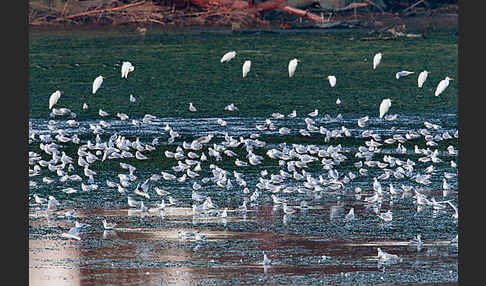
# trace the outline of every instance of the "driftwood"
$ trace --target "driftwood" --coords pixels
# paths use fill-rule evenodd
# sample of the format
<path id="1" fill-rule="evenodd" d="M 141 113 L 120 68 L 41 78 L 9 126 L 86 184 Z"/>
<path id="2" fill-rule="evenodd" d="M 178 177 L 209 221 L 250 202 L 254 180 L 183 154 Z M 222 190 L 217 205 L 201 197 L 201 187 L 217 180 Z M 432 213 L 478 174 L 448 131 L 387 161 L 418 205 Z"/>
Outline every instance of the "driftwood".
<path id="1" fill-rule="evenodd" d="M 420 0 L 416 2 L 416 3 L 405 9 L 400 13 L 404 14 L 406 13 L 410 10 L 411 10 L 420 4 L 425 2 L 425 0 Z"/>
<path id="2" fill-rule="evenodd" d="M 145 4 L 146 0 L 141 0 L 143 1 L 133 3 L 118 7 L 106 9 L 101 9 L 93 10 L 85 12 L 67 16 L 64 16 L 56 19 L 55 21 L 63 21 L 67 19 L 71 19 L 81 17 L 88 16 L 96 14 L 108 13 L 126 9 L 128 8 L 135 7 L 140 5 Z M 67 1 L 66 4 L 68 3 Z"/>
<path id="3" fill-rule="evenodd" d="M 296 15 L 300 17 L 304 17 L 316 22 L 320 23 L 324 22 L 323 21 L 322 17 L 314 14 L 308 11 L 292 7 L 285 4 L 286 1 L 280 0 L 275 0 L 267 1 L 259 3 L 253 3 L 252 1 L 230 0 L 190 0 L 191 3 L 202 8 L 217 7 L 221 8 L 226 7 L 230 7 L 234 9 L 247 10 L 248 13 L 257 14 L 263 11 L 276 9 L 280 9 L 290 14 Z"/>
<path id="4" fill-rule="evenodd" d="M 380 6 L 375 4 L 373 1 L 369 0 L 364 0 L 364 1 L 373 6 L 379 9 L 382 14 L 384 13 L 384 10 Z"/>
<path id="5" fill-rule="evenodd" d="M 299 17 L 299 25 L 317 28 L 329 28 L 343 26 L 351 27 L 357 24 L 345 20 L 350 20 L 349 13 L 337 14 L 341 12 L 354 11 L 354 20 L 357 21 L 357 10 L 366 7 L 375 7 L 381 11 L 381 16 L 392 16 L 391 13 L 383 11 L 383 8 L 373 2 L 374 0 L 357 0 L 344 7 L 330 9 L 309 7 L 308 11 L 287 5 L 287 0 L 270 0 L 256 3 L 252 0 L 127 0 L 97 1 L 75 1 L 67 0 L 54 8 L 45 6 L 37 2 L 29 3 L 29 25 L 44 25 L 52 23 L 65 24 L 79 24 L 88 23 L 120 25 L 133 23 L 138 27 L 155 24 L 160 25 L 171 24 L 177 26 L 201 25 L 206 26 L 231 26 L 233 30 L 239 30 L 246 27 L 260 27 L 270 24 L 261 15 L 266 11 L 276 10 Z M 390 33 L 395 37 L 406 37 L 413 38 L 424 36 L 419 34 L 408 34 L 401 30 L 392 26 L 388 26 L 372 33 Z M 407 14 L 412 12 L 417 13 L 423 9 L 415 8 L 421 4 L 428 6 L 427 0 L 416 0 L 416 2 L 402 11 Z M 457 5 L 441 6 L 441 11 L 457 11 Z M 278 23 L 284 28 L 295 26 L 292 19 L 288 19 L 283 23 Z M 361 15 L 370 15 L 370 19 L 374 19 L 374 15 L 368 11 Z M 363 21 L 360 25 L 366 25 L 364 18 L 360 17 Z M 96 7 L 87 2 L 96 3 Z M 302 22 L 304 18 L 311 21 Z M 330 20 L 335 17 L 335 21 Z"/>
<path id="6" fill-rule="evenodd" d="M 383 36 L 380 36 L 376 37 L 367 37 L 361 38 L 362 41 L 366 41 L 379 40 L 386 40 L 395 39 L 392 37 Z"/>
<path id="7" fill-rule="evenodd" d="M 296 15 L 301 17 L 305 17 L 315 22 L 321 23 L 324 21 L 322 17 L 309 12 L 309 11 L 299 9 L 289 6 L 285 6 L 281 9 L 288 13 Z"/>
<path id="8" fill-rule="evenodd" d="M 349 28 L 354 26 L 361 25 L 362 21 L 360 20 L 338 20 L 336 21 L 328 21 L 321 23 L 310 23 L 298 24 L 292 25 L 296 28 L 317 28 L 321 29 L 340 28 Z"/>
<path id="9" fill-rule="evenodd" d="M 396 31 L 395 27 L 394 27 L 387 30 L 389 32 L 393 35 L 397 37 L 417 38 L 425 37 L 422 35 L 424 34 L 403 33 L 405 32 Z"/>

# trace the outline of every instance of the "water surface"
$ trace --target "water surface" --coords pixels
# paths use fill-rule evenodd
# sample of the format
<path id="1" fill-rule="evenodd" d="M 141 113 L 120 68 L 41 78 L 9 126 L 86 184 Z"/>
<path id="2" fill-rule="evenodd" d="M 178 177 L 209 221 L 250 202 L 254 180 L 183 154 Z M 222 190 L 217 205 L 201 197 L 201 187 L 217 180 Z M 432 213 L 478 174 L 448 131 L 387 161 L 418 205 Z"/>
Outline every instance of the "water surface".
<path id="1" fill-rule="evenodd" d="M 457 77 L 457 36 L 452 32 L 438 32 L 425 39 L 402 39 L 372 42 L 360 41 L 361 33 L 179 33 L 148 33 L 145 37 L 132 33 L 94 32 L 31 32 L 30 37 L 29 64 L 30 109 L 29 150 L 48 161 L 53 158 L 42 150 L 39 135 L 50 134 L 61 150 L 74 159 L 72 174 L 80 174 L 82 182 L 67 180 L 45 167 L 29 178 L 29 277 L 32 285 L 86 284 L 262 285 L 300 284 L 389 285 L 394 282 L 415 285 L 431 283 L 456 284 L 458 275 L 457 220 L 452 218 L 453 208 L 435 209 L 431 206 L 419 207 L 414 196 L 415 190 L 439 201 L 448 200 L 457 206 L 458 183 L 456 175 L 447 179 L 450 189 L 444 192 L 442 184 L 445 174 L 458 174 L 449 162 L 457 160 L 457 155 L 447 151 L 450 145 L 457 151 L 458 136 L 439 140 L 438 136 L 457 134 L 457 83 L 453 82 L 440 97 L 433 96 L 436 83 L 447 75 Z M 165 189 L 179 202 L 160 211 L 141 212 L 127 205 L 127 196 L 108 186 L 106 180 L 121 183 L 117 174 L 129 174 L 119 163 L 128 163 L 135 167 L 135 178 L 126 189 L 131 192 L 154 174 L 170 173 L 179 178 L 186 172 L 173 171 L 179 160 L 165 157 L 166 150 L 173 151 L 208 133 L 216 136 L 196 154 L 208 156 L 197 176 L 181 182 L 162 179 L 150 182 L 149 198 L 131 194 L 151 209 L 164 198 L 155 193 L 155 187 Z M 275 194 L 259 185 L 262 179 L 290 171 L 266 154 L 271 149 L 297 148 L 294 144 L 315 146 L 321 149 L 341 148 L 342 161 L 326 155 L 298 170 L 314 179 L 331 179 L 321 160 L 332 162 L 340 180 L 346 180 L 351 172 L 358 176 L 338 188 L 309 189 L 304 180 L 289 178 L 275 184 L 283 187 Z M 77 162 L 79 145 L 106 141 L 115 134 L 148 146 L 158 137 L 155 150 L 142 152 L 149 159 L 138 160 L 134 158 L 97 160 L 88 167 L 97 173 L 93 178 L 98 190 L 83 192 L 80 184 L 90 184 Z M 372 139 L 362 134 L 366 130 L 381 138 L 381 151 L 374 154 L 371 160 L 383 162 L 385 155 L 416 163 L 410 176 L 380 180 L 384 193 L 380 203 L 369 203 L 364 200 L 373 194 L 373 178 L 385 173 L 382 168 L 364 166 L 369 172 L 362 176 L 354 163 L 367 161 L 355 154 Z M 252 150 L 264 158 L 261 164 L 237 168 L 235 158 L 248 162 L 246 145 L 225 148 L 237 153 L 237 157 L 222 155 L 221 162 L 208 155 L 208 148 L 223 144 L 227 137 L 244 141 L 252 136 L 265 144 Z M 197 193 L 210 196 L 218 211 L 228 208 L 228 218 L 192 213 L 192 191 L 194 181 L 203 186 Z M 48 98 L 57 88 L 65 91 L 55 108 L 66 107 L 76 114 L 77 127 L 67 125 L 71 115 L 49 117 Z M 351 134 L 328 138 L 317 130 L 303 137 L 299 130 L 307 128 L 306 118 L 316 108 L 320 111 L 313 124 L 338 133 L 346 128 Z M 424 135 L 401 143 L 407 150 L 398 149 L 398 142 L 386 144 L 385 139 L 426 129 L 435 138 L 436 146 L 427 146 Z M 423 89 L 416 88 L 416 75 L 396 80 L 394 74 L 402 69 L 419 72 L 425 68 L 432 71 Z M 232 186 L 224 188 L 204 179 L 212 177 L 212 164 L 227 171 Z M 61 203 L 59 210 L 49 211 L 34 201 L 33 194 L 46 198 L 53 194 Z M 61 234 L 74 226 L 74 220 L 91 224 L 80 233 L 81 241 L 63 238 Z M 398 117 L 391 121 L 378 118 L 378 107 L 382 98 L 394 99 L 389 113 Z M 438 162 L 419 162 L 426 155 L 414 153 L 415 144 L 421 149 L 437 150 Z M 382 264 L 377 257 L 377 247 L 400 257 L 400 261 Z M 273 203 L 272 193 L 286 200 L 297 212 L 285 215 L 281 205 Z M 294 56 L 302 60 L 293 78 L 287 78 L 287 62 Z M 54 137 L 60 128 L 69 138 L 76 134 L 81 140 L 80 144 L 60 142 Z M 97 93 L 91 95 L 91 82 L 99 73 L 108 76 Z M 121 61 L 134 63 L 135 69 L 125 80 L 120 78 Z M 414 181 L 416 174 L 422 175 L 431 164 L 434 168 L 426 185 Z M 384 53 L 383 62 L 375 72 L 371 67 L 372 57 L 378 50 Z M 245 59 L 252 59 L 252 69 L 247 78 L 241 79 L 241 66 Z M 237 57 L 224 65 L 218 61 L 229 50 L 237 50 Z M 383 224 L 376 213 L 393 211 L 393 221 Z M 271 113 L 288 114 L 296 109 L 297 118 L 274 119 Z M 102 121 L 107 123 L 97 138 L 90 127 Z M 138 126 L 132 125 L 132 118 L 141 122 L 147 113 L 157 118 Z M 409 243 L 419 233 L 424 241 L 421 250 Z M 233 171 L 243 174 L 248 194 L 237 182 Z M 337 85 L 332 89 L 324 78 L 331 73 L 337 76 Z M 180 231 L 199 232 L 205 239 L 181 236 Z M 118 224 L 114 230 L 103 230 L 102 219 Z M 265 125 L 268 118 L 277 129 L 257 130 L 256 125 Z M 180 134 L 172 143 L 166 125 Z M 343 219 L 352 207 L 357 217 L 351 221 Z M 368 115 L 367 127 L 358 127 L 357 120 Z M 271 265 L 262 265 L 263 251 L 272 259 Z M 126 113 L 131 119 L 124 121 L 115 116 L 117 112 Z M 290 135 L 281 135 L 277 128 L 290 127 Z M 224 109 L 231 102 L 239 108 L 232 113 Z M 75 217 L 64 217 L 64 211 L 76 209 Z M 97 114 L 100 107 L 111 115 L 102 118 Z M 195 114 L 188 111 L 189 101 L 199 110 Z M 398 190 L 396 196 L 389 193 L 390 182 Z M 424 122 L 436 124 L 438 129 L 424 127 Z M 43 177 L 54 178 L 54 183 L 44 184 Z M 68 186 L 78 191 L 70 194 L 63 192 Z M 138 99 L 134 104 L 128 100 L 131 93 Z M 217 119 L 225 119 L 227 126 L 218 125 Z M 253 202 L 251 197 L 257 189 L 260 194 Z M 246 199 L 247 211 L 239 210 Z M 86 110 L 81 109 L 84 102 L 90 107 Z M 300 208 L 304 200 L 309 207 Z M 338 96 L 343 103 L 336 106 Z"/>

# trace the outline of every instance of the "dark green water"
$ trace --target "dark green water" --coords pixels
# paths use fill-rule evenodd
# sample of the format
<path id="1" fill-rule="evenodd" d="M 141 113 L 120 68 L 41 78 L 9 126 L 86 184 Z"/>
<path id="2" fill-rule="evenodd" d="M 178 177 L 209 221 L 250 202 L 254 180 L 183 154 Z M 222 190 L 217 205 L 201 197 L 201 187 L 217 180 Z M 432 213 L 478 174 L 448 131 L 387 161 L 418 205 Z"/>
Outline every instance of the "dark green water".
<path id="1" fill-rule="evenodd" d="M 438 32 L 425 39 L 400 39 L 385 41 L 360 41 L 367 35 L 354 32 L 265 32 L 246 33 L 237 35 L 223 32 L 174 34 L 170 33 L 141 35 L 134 33 L 108 32 L 95 31 L 91 32 L 32 32 L 30 36 L 29 64 L 30 118 L 46 118 L 50 111 L 46 108 L 50 94 L 58 89 L 65 91 L 57 105 L 69 108 L 83 118 L 96 116 L 98 109 L 102 107 L 109 113 L 123 112 L 139 118 L 147 113 L 160 117 L 210 117 L 223 115 L 225 106 L 233 102 L 239 109 L 238 116 L 257 116 L 278 110 L 286 115 L 295 109 L 299 112 L 310 112 L 315 108 L 328 113 L 337 110 L 344 113 L 376 113 L 382 98 L 394 99 L 392 110 L 409 114 L 438 112 L 457 113 L 457 82 L 451 82 L 447 90 L 439 97 L 432 96 L 436 86 L 445 76 L 457 78 L 457 36 L 455 32 Z M 130 73 L 127 80 L 120 77 L 121 61 L 130 61 L 135 67 L 135 72 Z M 416 88 L 416 76 L 424 69 L 432 71 L 422 89 Z M 302 61 L 298 66 L 294 77 L 288 78 L 287 65 L 291 58 L 297 58 Z M 100 74 L 108 77 L 95 95 L 91 94 L 92 81 Z M 238 54 L 230 63 L 221 64 L 219 60 L 228 51 L 236 50 Z M 385 54 L 377 70 L 372 71 L 372 58 L 377 51 Z M 245 60 L 252 60 L 251 72 L 242 80 L 241 69 Z M 395 73 L 402 70 L 415 71 L 414 75 L 396 80 Z M 337 85 L 332 89 L 324 78 L 334 74 L 337 78 Z M 200 112 L 192 115 L 188 110 L 188 102 L 193 102 Z M 135 105 L 127 104 L 130 93 L 138 99 Z M 81 109 L 83 102 L 93 107 L 86 112 Z M 334 102 L 339 97 L 343 103 L 338 109 Z"/>
<path id="2" fill-rule="evenodd" d="M 457 132 L 457 35 L 455 31 L 436 32 L 423 39 L 399 39 L 387 41 L 360 41 L 365 32 L 281 31 L 234 34 L 220 31 L 175 33 L 150 32 L 145 35 L 118 31 L 37 31 L 30 34 L 29 66 L 30 110 L 29 149 L 47 161 L 54 158 L 42 150 L 39 136 L 48 134 L 73 161 L 73 170 L 62 169 L 69 175 L 79 174 L 83 184 L 90 184 L 77 162 L 79 146 L 96 140 L 91 128 L 102 120 L 109 124 L 99 135 L 102 143 L 115 134 L 150 145 L 155 137 L 161 143 L 152 151 L 143 151 L 147 161 L 133 158 L 98 160 L 89 165 L 99 190 L 84 193 L 80 182 L 68 180 L 45 167 L 30 177 L 29 198 L 29 277 L 33 284 L 49 281 L 72 284 L 147 285 L 318 285 L 388 285 L 396 283 L 411 285 L 438 283 L 456 285 L 458 277 L 458 247 L 452 240 L 458 233 L 457 219 L 451 218 L 452 208 L 435 209 L 429 205 L 419 208 L 413 195 L 416 190 L 437 201 L 448 200 L 457 206 L 458 184 L 456 175 L 448 179 L 450 192 L 443 192 L 442 181 L 447 173 L 458 174 L 450 162 L 457 162 L 457 156 L 448 152 L 448 146 L 458 147 L 458 136 L 436 140 L 437 146 L 428 146 L 424 136 L 404 141 L 405 152 L 397 151 L 398 143 L 383 143 L 386 138 L 425 130 L 435 137 Z M 164 156 L 165 151 L 175 152 L 184 143 L 209 134 L 216 135 L 197 155 L 225 142 L 225 135 L 245 139 L 255 133 L 266 146 L 254 148 L 254 153 L 265 158 L 260 165 L 237 168 L 235 158 L 224 155 L 221 162 L 212 157 L 202 163 L 199 176 L 180 182 L 161 179 L 150 183 L 149 198 L 134 196 L 151 209 L 164 198 L 155 193 L 154 186 L 169 191 L 180 203 L 159 212 L 142 212 L 127 206 L 127 196 L 108 186 L 106 180 L 120 182 L 117 174 L 127 174 L 120 161 L 136 166 L 136 177 L 126 189 L 131 192 L 152 175 L 167 172 L 180 178 L 183 173 L 172 170 L 180 161 Z M 305 188 L 304 180 L 289 178 L 280 183 L 282 190 L 276 193 L 299 211 L 286 215 L 280 205 L 273 203 L 270 190 L 258 186 L 262 180 L 289 170 L 266 155 L 269 149 L 283 149 L 281 143 L 292 149 L 295 144 L 316 146 L 321 149 L 342 146 L 343 162 L 325 155 L 339 173 L 339 180 L 344 181 L 351 172 L 358 175 L 336 191 L 322 185 L 322 190 Z M 360 176 L 354 163 L 366 160 L 355 155 L 371 139 L 362 135 L 365 130 L 373 132 L 383 144 L 371 160 L 383 162 L 386 155 L 415 163 L 413 173 L 403 178 L 380 179 L 385 193 L 379 204 L 364 201 L 373 193 L 373 178 L 384 174 L 385 170 L 396 172 L 398 166 L 383 168 L 363 166 L 370 173 Z M 193 214 L 191 195 L 194 181 L 201 184 L 200 194 L 210 196 L 220 211 L 228 207 L 228 219 Z M 336 131 L 347 128 L 351 135 L 328 139 L 318 131 L 311 131 L 311 136 L 300 136 L 299 129 L 306 129 L 305 117 L 316 108 L 320 110 L 314 125 Z M 64 91 L 55 108 L 66 107 L 76 114 L 80 127 L 67 126 L 67 116 L 49 117 L 49 95 L 57 89 Z M 212 181 L 201 181 L 212 176 L 212 164 L 226 170 L 233 188 L 221 188 Z M 46 198 L 51 194 L 61 202 L 61 207 L 53 212 L 34 202 L 33 194 Z M 60 237 L 74 225 L 74 220 L 92 224 L 81 232 L 81 241 Z M 378 106 L 383 98 L 393 99 L 389 114 L 397 114 L 397 120 L 378 119 Z M 330 178 L 319 160 L 302 169 L 313 178 Z M 383 265 L 377 259 L 377 247 L 399 256 L 401 261 Z M 415 147 L 438 151 L 439 162 L 420 162 L 419 158 L 427 156 L 413 152 Z M 289 135 L 280 135 L 277 130 L 256 130 L 269 118 L 279 128 L 284 126 L 292 129 Z M 456 78 L 439 97 L 433 95 L 436 84 L 446 76 Z M 178 235 L 179 230 L 198 231 L 207 236 L 205 240 L 185 239 Z M 68 136 L 79 135 L 81 143 L 62 143 L 54 137 L 60 130 Z M 135 67 L 126 80 L 120 77 L 121 61 L 130 61 Z M 422 89 L 417 88 L 417 74 L 424 69 L 432 71 Z M 287 63 L 292 58 L 301 59 L 293 78 L 288 78 Z M 101 74 L 107 77 L 96 94 L 91 94 L 92 80 Z M 424 185 L 415 182 L 415 176 L 425 174 L 432 164 L 430 184 Z M 257 189 L 260 193 L 259 199 L 249 202 L 247 213 L 237 210 Z M 130 119 L 140 120 L 147 113 L 158 118 L 137 128 Z M 240 160 L 249 161 L 243 145 L 226 148 L 235 152 Z M 382 223 L 375 212 L 393 211 L 393 222 Z M 425 244 L 420 251 L 407 242 L 420 233 Z M 249 189 L 247 194 L 236 181 L 233 171 L 242 173 Z M 228 63 L 220 63 L 221 55 L 235 49 L 239 55 Z M 272 112 L 288 113 L 297 110 L 297 118 L 273 119 Z M 253 61 L 247 78 L 241 79 L 241 66 L 246 59 Z M 385 55 L 376 70 L 372 69 L 372 57 L 379 50 Z M 170 144 L 165 124 L 169 125 L 181 135 Z M 104 231 L 102 219 L 117 223 L 116 230 Z M 395 73 L 402 70 L 415 71 L 413 75 L 396 80 Z M 335 74 L 338 84 L 332 89 L 324 78 Z M 343 217 L 353 207 L 357 219 L 348 222 Z M 369 115 L 367 127 L 357 127 L 357 120 Z M 128 114 L 130 121 L 120 121 L 115 115 L 118 111 Z M 272 260 L 271 265 L 263 267 L 263 250 Z M 232 113 L 223 109 L 232 102 L 240 109 Z M 64 217 L 64 211 L 76 209 L 74 218 Z M 388 184 L 393 183 L 399 194 L 389 194 Z M 284 192 L 283 188 L 293 186 L 302 191 Z M 194 113 L 188 111 L 189 101 L 199 110 Z M 425 122 L 437 124 L 437 129 L 423 127 Z M 218 117 L 229 123 L 223 127 L 216 123 Z M 77 193 L 65 194 L 63 189 L 73 187 Z M 309 202 L 309 208 L 298 208 L 302 201 Z M 43 183 L 45 176 L 54 179 L 52 184 Z M 101 119 L 98 109 L 111 114 Z M 136 97 L 136 103 L 129 102 L 130 93 Z M 35 159 L 28 169 L 39 166 Z M 82 111 L 84 101 L 90 108 Z M 343 103 L 336 106 L 338 96 Z M 87 149 L 95 155 L 97 149 Z"/>

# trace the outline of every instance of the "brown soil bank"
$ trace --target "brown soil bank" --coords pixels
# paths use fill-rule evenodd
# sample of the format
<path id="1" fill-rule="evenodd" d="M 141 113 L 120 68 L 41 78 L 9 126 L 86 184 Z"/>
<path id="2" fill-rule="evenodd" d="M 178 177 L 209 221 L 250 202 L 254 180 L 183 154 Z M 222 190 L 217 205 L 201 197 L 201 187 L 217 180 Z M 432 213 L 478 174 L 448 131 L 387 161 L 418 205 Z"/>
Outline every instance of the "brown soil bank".
<path id="1" fill-rule="evenodd" d="M 284 29 L 299 28 L 367 28 L 380 34 L 392 34 L 388 36 L 425 36 L 427 31 L 450 29 L 457 29 L 458 23 L 458 4 L 448 4 L 437 6 L 424 5 L 428 2 L 419 0 L 407 5 L 402 5 L 402 10 L 390 9 L 385 11 L 371 1 L 353 2 L 343 7 L 335 8 L 325 8 L 314 5 L 296 8 L 287 5 L 287 1 L 279 0 L 257 1 L 237 0 L 233 1 L 223 0 L 205 1 L 212 5 L 198 6 L 187 0 L 183 1 L 184 5 L 175 5 L 173 1 L 149 1 L 145 0 L 123 1 L 103 1 L 95 6 L 86 5 L 81 7 L 79 3 L 93 3 L 97 1 L 73 1 L 67 0 L 55 6 L 48 6 L 42 5 L 42 1 L 30 1 L 29 10 L 29 23 L 31 27 L 87 27 L 91 28 L 108 26 L 115 27 L 123 26 L 144 33 L 150 28 L 175 29 L 185 29 L 193 27 L 206 27 L 239 30 L 271 28 L 280 28 Z M 215 5 L 210 3 L 220 3 Z"/>

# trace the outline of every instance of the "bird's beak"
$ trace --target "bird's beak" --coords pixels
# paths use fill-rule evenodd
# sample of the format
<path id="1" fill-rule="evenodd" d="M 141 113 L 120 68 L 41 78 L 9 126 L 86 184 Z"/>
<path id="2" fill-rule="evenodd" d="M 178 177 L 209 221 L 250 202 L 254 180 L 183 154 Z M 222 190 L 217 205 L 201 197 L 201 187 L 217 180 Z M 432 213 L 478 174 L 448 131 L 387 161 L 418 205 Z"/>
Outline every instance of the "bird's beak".
<path id="1" fill-rule="evenodd" d="M 450 80 L 456 80 L 454 78 L 450 78 Z"/>

